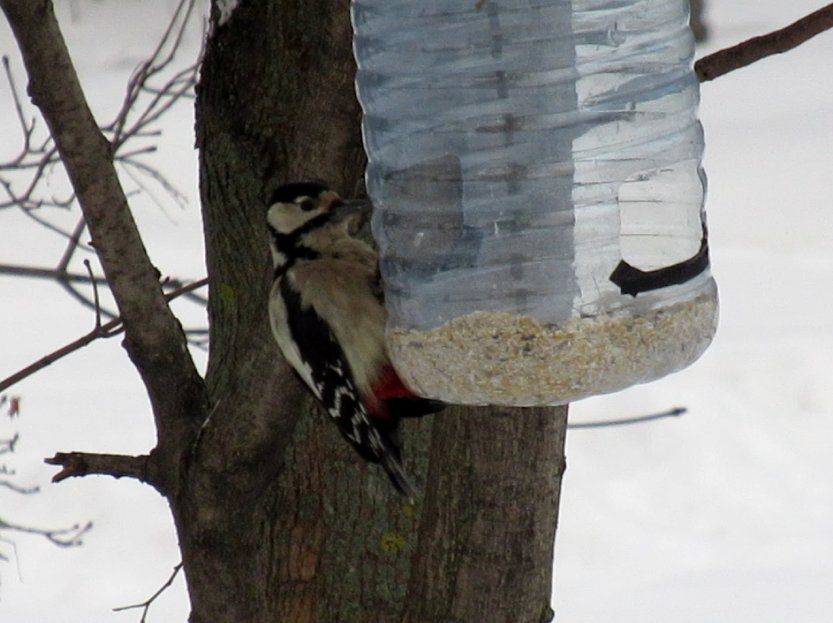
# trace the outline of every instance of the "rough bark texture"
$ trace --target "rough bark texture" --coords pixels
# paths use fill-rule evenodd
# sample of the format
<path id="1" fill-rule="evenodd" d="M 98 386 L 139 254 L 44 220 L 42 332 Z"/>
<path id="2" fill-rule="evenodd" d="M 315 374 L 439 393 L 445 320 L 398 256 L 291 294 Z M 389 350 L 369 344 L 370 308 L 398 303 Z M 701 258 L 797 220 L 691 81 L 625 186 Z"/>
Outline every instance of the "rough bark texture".
<path id="1" fill-rule="evenodd" d="M 565 466 L 564 447 L 567 417 L 567 406 L 554 408 L 453 408 L 438 418 L 434 426 L 427 490 L 419 536 L 421 546 L 414 560 L 406 608 L 406 623 L 536 623 L 549 620 L 553 551 L 561 481 Z"/>
<path id="2" fill-rule="evenodd" d="M 241 3 L 227 23 L 216 29 L 208 43 L 198 94 L 198 142 L 201 152 L 201 183 L 211 283 L 210 319 L 212 332 L 208 387 L 219 403 L 200 448 L 199 465 L 210 473 L 193 511 L 180 518 L 180 536 L 194 548 L 187 569 L 194 608 L 193 621 L 218 621 L 217 612 L 229 612 L 222 620 L 357 621 L 396 621 L 404 598 L 410 554 L 415 540 L 418 512 L 395 497 L 379 468 L 363 465 L 319 410 L 310 410 L 305 391 L 280 360 L 266 320 L 266 299 L 271 273 L 265 226 L 266 199 L 273 188 L 289 180 L 321 179 L 349 197 L 363 177 L 364 160 L 359 127 L 360 110 L 354 94 L 349 2 L 265 1 Z M 405 436 L 411 468 L 420 483 L 419 447 L 426 455 L 430 421 L 409 426 Z M 209 503 L 218 519 L 210 544 L 196 527 L 205 523 L 194 517 Z M 229 591 L 244 596 L 233 612 L 225 605 Z M 231 495 L 225 481 L 229 471 L 241 474 Z M 218 590 L 218 575 L 229 578 L 227 587 Z M 217 453 L 225 439 L 229 451 Z M 241 552 L 240 539 L 249 544 Z"/>
<path id="3" fill-rule="evenodd" d="M 265 318 L 264 299 L 269 280 L 267 242 L 263 230 L 264 200 L 272 188 L 289 180 L 322 179 L 348 196 L 361 184 L 364 162 L 360 139 L 360 109 L 355 99 L 348 2 L 263 1 L 243 3 L 209 41 L 198 97 L 198 140 L 202 156 L 202 189 L 212 282 L 212 353 L 208 382 L 213 394 L 225 396 L 243 383 L 269 389 L 270 379 L 283 379 L 288 393 L 274 393 L 272 421 L 285 421 L 280 430 L 294 429 L 291 440 L 283 434 L 265 435 L 278 447 L 287 443 L 283 466 L 271 458 L 273 473 L 281 473 L 262 494 L 274 501 L 263 505 L 261 552 L 253 552 L 259 576 L 247 579 L 267 601 L 274 621 L 390 623 L 401 621 L 408 603 L 412 622 L 434 612 L 438 618 L 453 612 L 460 620 L 480 621 L 484 591 L 492 594 L 495 621 L 537 621 L 549 602 L 558 484 L 561 471 L 565 409 L 518 410 L 489 417 L 490 409 L 455 409 L 454 415 L 433 418 L 442 431 L 430 449 L 433 475 L 425 479 L 432 419 L 408 423 L 405 432 L 408 467 L 426 497 L 412 506 L 396 499 L 378 468 L 362 466 L 334 429 L 317 411 L 287 409 L 283 401 L 300 388 L 277 361 Z M 195 603 L 194 621 L 215 620 L 219 606 L 201 607 L 216 594 L 215 568 L 226 554 L 218 549 L 219 561 L 190 567 L 190 584 Z M 494 571 L 478 582 L 468 581 L 488 558 Z M 425 514 L 442 516 L 443 522 L 418 530 Z M 450 587 L 441 583 L 451 563 L 458 582 Z M 414 559 L 421 561 L 419 579 L 407 585 Z M 242 380 L 237 366 L 253 360 L 261 361 L 250 370 Z M 245 262 L 260 262 L 259 266 L 240 266 L 240 249 L 247 249 Z M 456 530 L 472 530 L 476 522 L 479 542 Z M 222 436 L 237 436 L 232 418 Z M 460 555 L 449 562 L 449 542 Z M 240 565 L 252 560 L 248 554 L 240 557 Z"/>

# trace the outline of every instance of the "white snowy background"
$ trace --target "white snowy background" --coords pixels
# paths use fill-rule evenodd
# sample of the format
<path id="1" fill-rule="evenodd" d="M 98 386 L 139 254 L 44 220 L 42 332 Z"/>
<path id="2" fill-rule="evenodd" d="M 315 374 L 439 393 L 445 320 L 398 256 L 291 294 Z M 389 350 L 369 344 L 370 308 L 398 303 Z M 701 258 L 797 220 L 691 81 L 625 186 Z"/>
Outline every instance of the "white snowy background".
<path id="1" fill-rule="evenodd" d="M 690 410 L 682 417 L 627 427 L 571 431 L 556 550 L 554 606 L 558 623 L 831 623 L 833 617 L 833 249 L 833 35 L 831 31 L 784 55 L 768 59 L 702 86 L 701 115 L 707 139 L 708 205 L 713 267 L 721 295 L 721 324 L 713 346 L 693 367 L 665 379 L 609 396 L 585 400 L 570 407 L 573 422 L 643 414 L 683 405 Z M 155 444 L 150 412 L 142 384 L 116 339 L 99 341 L 14 387 L 8 394 L 22 396 L 20 419 L 0 418 L 0 436 L 21 433 L 16 454 L 5 457 L 21 486 L 41 486 L 41 494 L 22 497 L 0 487 L 0 518 L 45 528 L 94 521 L 82 548 L 58 549 L 36 536 L 10 535 L 16 544 L 0 543 L 10 562 L 0 564 L 0 620 L 4 623 L 53 622 L 134 623 L 140 611 L 112 612 L 112 608 L 144 601 L 166 580 L 179 559 L 173 526 L 164 500 L 148 486 L 97 476 L 49 484 L 56 470 L 41 461 L 59 450 L 145 453 Z M 177 0 L 69 0 L 56 2 L 64 33 L 98 120 L 109 121 L 122 103 L 124 80 L 154 47 Z M 204 274 L 191 106 L 188 101 L 168 116 L 155 163 L 190 199 L 185 209 L 166 202 L 163 210 L 143 195 L 131 202 L 153 260 L 165 275 L 198 278 Z M 54 283 L 0 276 L 0 377 L 4 377 L 93 328 L 93 313 L 73 302 Z M 783 26 L 820 7 L 820 0 L 710 0 L 707 9 L 712 38 L 697 56 Z M 12 209 L 0 212 L 0 263 L 56 265 L 64 242 Z M 149 622 L 185 622 L 189 606 L 180 576 L 150 611 Z M 8 86 L 0 80 L 0 161 L 17 154 L 20 139 Z M 0 53 L 9 55 L 21 90 L 26 82 L 15 44 L 4 20 L 0 20 Z M 204 312 L 187 302 L 176 304 L 189 327 L 204 323 Z M 194 56 L 202 38 L 201 23 L 188 31 L 182 57 Z M 58 213 L 52 219 L 70 229 L 77 216 Z"/>

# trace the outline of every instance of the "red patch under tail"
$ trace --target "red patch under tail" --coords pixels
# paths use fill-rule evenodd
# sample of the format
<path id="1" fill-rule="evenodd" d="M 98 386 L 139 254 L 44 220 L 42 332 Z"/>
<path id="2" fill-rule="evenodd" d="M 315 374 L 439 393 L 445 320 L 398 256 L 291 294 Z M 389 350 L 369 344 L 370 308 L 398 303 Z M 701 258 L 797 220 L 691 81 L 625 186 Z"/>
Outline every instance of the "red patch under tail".
<path id="1" fill-rule="evenodd" d="M 392 365 L 387 365 L 377 381 L 372 388 L 372 395 L 366 402 L 366 407 L 371 417 L 380 418 L 391 418 L 387 401 L 391 399 L 404 399 L 421 400 L 402 382 Z"/>

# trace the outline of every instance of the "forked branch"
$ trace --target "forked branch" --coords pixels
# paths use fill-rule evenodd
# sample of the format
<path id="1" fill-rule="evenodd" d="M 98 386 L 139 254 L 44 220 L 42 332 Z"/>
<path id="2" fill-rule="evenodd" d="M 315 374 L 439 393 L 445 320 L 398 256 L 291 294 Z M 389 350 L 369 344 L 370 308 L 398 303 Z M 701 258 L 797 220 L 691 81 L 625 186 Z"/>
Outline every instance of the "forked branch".
<path id="1" fill-rule="evenodd" d="M 197 75 L 197 63 L 174 71 L 174 62 L 186 29 L 194 13 L 195 0 L 180 0 L 164 34 L 151 56 L 138 67 L 129 81 L 124 102 L 114 120 L 100 130 L 111 142 L 114 161 L 119 165 L 121 174 L 128 178 L 155 203 L 164 209 L 163 202 L 154 190 L 157 186 L 180 207 L 184 207 L 188 200 L 161 171 L 140 158 L 157 150 L 156 144 L 141 144 L 143 139 L 160 136 L 161 131 L 153 126 L 175 104 L 183 98 L 192 97 Z M 66 249 L 57 267 L 53 268 L 0 264 L 0 274 L 45 278 L 56 281 L 69 295 L 108 319 L 118 316 L 118 312 L 102 307 L 74 284 L 89 281 L 89 277 L 70 272 L 70 262 L 78 250 L 94 251 L 80 240 L 86 226 L 83 216 L 72 232 L 52 224 L 47 215 L 39 214 L 45 207 L 73 208 L 76 200 L 74 192 L 65 197 L 48 196 L 44 186 L 52 167 L 62 167 L 58 150 L 48 132 L 43 140 L 36 138 L 37 117 L 29 118 L 23 97 L 11 69 L 8 57 L 3 56 L 3 65 L 22 139 L 22 147 L 16 156 L 5 162 L 0 162 L 0 208 L 19 207 L 28 218 L 68 239 Z M 204 330 L 192 330 L 186 332 L 191 345 L 202 346 Z M 163 286 L 167 290 L 177 288 L 182 284 L 174 280 Z M 96 276 L 92 283 L 109 285 L 105 278 Z M 205 299 L 195 302 L 205 305 Z"/>
<path id="2" fill-rule="evenodd" d="M 191 439 L 173 439 L 166 436 L 170 430 L 174 436 L 195 427 L 181 425 L 184 418 L 198 424 L 204 419 L 208 402 L 205 386 L 188 351 L 185 334 L 169 307 L 158 281 L 158 273 L 148 257 L 115 170 L 112 145 L 100 131 L 90 110 L 74 69 L 50 0 L 0 0 L 0 6 L 6 15 L 19 45 L 29 78 L 28 92 L 46 121 L 79 201 L 97 253 L 119 310 L 126 334 L 125 344 L 133 362 L 142 377 L 152 402 L 161 446 L 172 444 L 178 448 L 167 457 L 174 474 L 178 468 L 175 454 L 190 446 Z"/>
<path id="3" fill-rule="evenodd" d="M 183 568 L 183 563 L 179 562 L 174 568 L 171 574 L 164 584 L 149 598 L 144 602 L 132 605 L 113 608 L 114 613 L 131 609 L 137 609 L 141 608 L 143 611 L 139 623 L 145 623 L 148 612 L 151 605 L 162 593 L 170 587 L 179 572 Z"/>
<path id="4" fill-rule="evenodd" d="M 111 337 L 122 333 L 124 329 L 121 317 L 114 318 L 107 323 L 101 324 L 101 317 L 97 314 L 94 328 L 88 333 L 45 356 L 6 378 L 0 381 L 0 392 L 6 389 L 66 356 L 86 346 L 97 339 Z M 207 284 L 207 278 L 180 287 L 170 292 L 165 295 L 167 301 L 171 301 L 179 296 L 191 293 Z"/>
<path id="5" fill-rule="evenodd" d="M 149 455 L 132 456 L 124 455 L 77 452 L 59 453 L 50 458 L 44 459 L 45 464 L 62 466 L 62 470 L 51 479 L 54 484 L 71 477 L 91 475 L 107 475 L 117 478 L 127 477 L 136 479 L 142 482 L 152 483 L 150 478 L 148 465 Z"/>

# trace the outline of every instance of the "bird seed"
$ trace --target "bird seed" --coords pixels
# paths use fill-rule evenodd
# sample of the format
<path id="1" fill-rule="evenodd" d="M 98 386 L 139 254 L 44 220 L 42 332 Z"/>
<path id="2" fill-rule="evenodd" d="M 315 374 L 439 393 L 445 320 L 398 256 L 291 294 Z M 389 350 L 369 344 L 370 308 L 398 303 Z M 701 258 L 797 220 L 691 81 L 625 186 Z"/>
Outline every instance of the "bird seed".
<path id="1" fill-rule="evenodd" d="M 716 328 L 718 309 L 716 296 L 702 295 L 696 298 L 637 316 L 607 315 L 571 319 L 558 324 L 544 324 L 533 318 L 505 313 L 479 311 L 454 319 L 439 327 L 426 332 L 398 329 L 389 330 L 387 336 L 389 353 L 402 379 L 416 392 L 424 396 L 458 404 L 518 406 L 561 404 L 594 395 L 621 390 L 634 384 L 651 381 L 690 365 L 702 354 L 710 342 Z"/>

